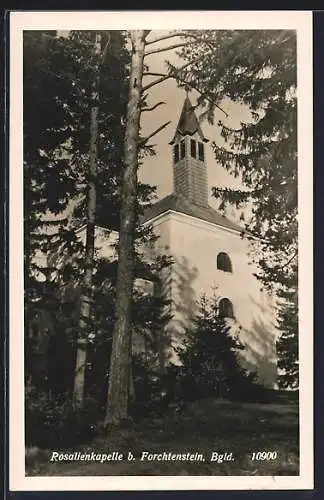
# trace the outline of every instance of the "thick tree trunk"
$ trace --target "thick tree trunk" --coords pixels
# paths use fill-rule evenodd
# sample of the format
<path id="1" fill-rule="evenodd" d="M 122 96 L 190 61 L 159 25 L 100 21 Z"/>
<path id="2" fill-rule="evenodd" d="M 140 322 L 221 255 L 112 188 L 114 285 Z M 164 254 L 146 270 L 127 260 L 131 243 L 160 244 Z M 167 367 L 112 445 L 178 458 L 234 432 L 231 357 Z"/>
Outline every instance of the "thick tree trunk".
<path id="1" fill-rule="evenodd" d="M 73 401 L 76 406 L 83 406 L 86 360 L 87 342 L 91 327 L 92 299 L 92 282 L 94 259 L 95 229 L 96 201 L 96 188 L 97 168 L 98 146 L 98 92 L 99 68 L 98 66 L 94 80 L 92 97 L 90 123 L 90 140 L 89 163 L 88 193 L 87 204 L 87 221 L 85 251 L 85 266 L 80 303 L 79 336 L 77 340 L 77 347 L 73 396 Z M 100 34 L 96 34 L 95 47 L 95 55 L 100 54 L 101 48 L 101 38 Z"/>
<path id="2" fill-rule="evenodd" d="M 133 285 L 134 263 L 134 235 L 136 218 L 138 150 L 140 119 L 140 102 L 142 87 L 143 65 L 145 42 L 145 31 L 131 31 L 132 53 L 129 98 L 127 109 L 127 118 L 125 135 L 124 154 L 125 163 L 123 177 L 120 221 L 116 299 L 116 320 L 115 324 L 110 365 L 106 416 L 105 425 L 113 424 L 117 425 L 128 416 L 127 412 L 130 387 L 131 359 L 131 308 Z"/>

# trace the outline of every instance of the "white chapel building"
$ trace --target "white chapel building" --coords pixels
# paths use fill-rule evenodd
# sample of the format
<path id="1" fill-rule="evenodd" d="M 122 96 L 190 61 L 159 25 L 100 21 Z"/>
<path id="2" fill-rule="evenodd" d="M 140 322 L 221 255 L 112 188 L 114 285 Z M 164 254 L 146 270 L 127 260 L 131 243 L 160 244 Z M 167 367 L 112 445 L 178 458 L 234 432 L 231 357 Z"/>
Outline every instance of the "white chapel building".
<path id="1" fill-rule="evenodd" d="M 242 362 L 245 367 L 257 372 L 259 382 L 269 387 L 275 387 L 277 375 L 276 352 L 276 334 L 274 308 L 274 299 L 263 290 L 260 283 L 254 275 L 257 270 L 250 260 L 249 253 L 249 240 L 242 235 L 244 229 L 235 222 L 220 214 L 208 204 L 208 188 L 207 168 L 205 160 L 208 143 L 202 131 L 188 96 L 185 100 L 175 134 L 170 144 L 173 149 L 173 192 L 145 210 L 141 224 L 151 225 L 158 238 L 154 248 L 149 247 L 143 251 L 151 261 L 157 253 L 170 255 L 174 259 L 167 278 L 169 296 L 171 300 L 172 318 L 168 327 L 173 345 L 179 343 L 196 312 L 199 298 L 203 295 L 219 297 L 219 308 L 222 315 L 226 317 L 234 332 L 245 345 L 242 355 Z M 97 228 L 96 235 L 96 246 L 103 256 L 111 256 L 111 245 L 107 244 L 104 232 Z"/>
<path id="2" fill-rule="evenodd" d="M 275 299 L 264 290 L 255 276 L 257 269 L 249 257 L 250 241 L 244 234 L 244 228 L 215 210 L 208 203 L 208 187 L 207 167 L 205 159 L 208 142 L 201 129 L 193 107 L 188 97 L 184 101 L 182 110 L 174 136 L 170 143 L 173 154 L 173 192 L 145 209 L 141 224 L 151 226 L 157 238 L 154 244 L 148 244 L 142 251 L 148 262 L 156 259 L 158 254 L 171 256 L 172 263 L 163 279 L 166 293 L 171 303 L 171 319 L 167 327 L 168 351 L 162 361 L 166 363 L 170 361 L 177 363 L 177 357 L 173 347 L 179 345 L 190 326 L 198 308 L 198 301 L 202 295 L 209 297 L 217 295 L 219 310 L 245 347 L 241 353 L 242 363 L 246 368 L 257 372 L 259 382 L 268 387 L 276 388 L 277 372 L 276 346 L 277 334 L 275 326 Z M 119 234 L 97 226 L 95 230 L 95 245 L 97 254 L 108 259 L 116 259 L 116 241 Z M 142 289 L 146 286 L 152 294 L 153 284 L 137 277 L 134 284 Z M 57 267 L 65 263 L 66 257 L 61 254 L 56 256 Z M 36 257 L 45 266 L 50 256 L 42 254 Z M 85 241 L 85 226 L 78 231 L 80 241 Z M 134 338 L 134 350 L 141 349 L 141 341 Z"/>

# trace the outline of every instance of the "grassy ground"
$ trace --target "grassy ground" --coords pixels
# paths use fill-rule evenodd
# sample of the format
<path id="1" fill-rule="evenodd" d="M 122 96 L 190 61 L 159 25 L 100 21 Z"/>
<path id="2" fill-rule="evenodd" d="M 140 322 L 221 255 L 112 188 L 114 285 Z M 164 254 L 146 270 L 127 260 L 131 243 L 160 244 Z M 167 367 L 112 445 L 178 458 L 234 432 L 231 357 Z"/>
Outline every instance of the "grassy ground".
<path id="1" fill-rule="evenodd" d="M 181 414 L 170 413 L 161 418 L 147 419 L 133 425 L 132 429 L 111 433 L 104 437 L 97 438 L 89 445 L 84 445 L 72 450 L 54 450 L 62 452 L 104 453 L 121 452 L 126 458 L 128 451 L 132 452 L 136 459 L 131 461 L 111 461 L 102 463 L 77 461 L 51 462 L 52 450 L 28 449 L 26 453 L 26 475 L 57 476 L 162 475 L 299 475 L 298 402 L 286 401 L 276 404 L 244 404 L 218 400 L 204 400 L 191 405 Z M 143 450 L 151 453 L 170 452 L 175 453 L 198 452 L 203 455 L 204 461 L 157 461 L 141 460 Z M 252 452 L 271 451 L 277 453 L 277 458 L 270 460 L 252 460 Z M 233 454 L 229 461 L 218 462 L 210 460 L 212 452 Z"/>

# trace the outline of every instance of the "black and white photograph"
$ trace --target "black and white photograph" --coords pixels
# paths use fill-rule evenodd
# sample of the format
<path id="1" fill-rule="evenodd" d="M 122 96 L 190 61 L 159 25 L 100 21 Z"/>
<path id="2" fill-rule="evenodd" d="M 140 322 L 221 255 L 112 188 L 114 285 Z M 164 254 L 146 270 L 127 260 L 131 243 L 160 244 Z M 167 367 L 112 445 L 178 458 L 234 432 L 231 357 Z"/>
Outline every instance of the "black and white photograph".
<path id="1" fill-rule="evenodd" d="M 11 489 L 149 489 L 311 489 L 313 484 L 312 233 L 312 29 L 310 12 L 199 12 L 21 12 L 11 13 L 10 72 L 10 473 Z"/>

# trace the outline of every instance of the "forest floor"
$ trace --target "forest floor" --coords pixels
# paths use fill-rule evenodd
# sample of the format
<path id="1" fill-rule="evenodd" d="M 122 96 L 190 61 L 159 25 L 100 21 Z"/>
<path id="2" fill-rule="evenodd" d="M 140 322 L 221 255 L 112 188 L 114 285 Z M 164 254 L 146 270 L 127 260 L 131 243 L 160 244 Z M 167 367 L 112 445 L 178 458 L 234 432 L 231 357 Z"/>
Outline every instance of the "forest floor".
<path id="1" fill-rule="evenodd" d="M 291 401 L 273 404 L 235 403 L 223 400 L 213 400 L 209 399 L 192 403 L 180 414 L 170 412 L 162 417 L 148 418 L 133 424 L 132 428 L 113 432 L 104 437 L 98 437 L 91 444 L 81 445 L 71 450 L 54 450 L 26 449 L 26 476 L 71 476 L 170 475 L 176 476 L 181 475 L 197 476 L 204 475 L 299 475 L 299 432 L 298 403 Z M 54 452 L 67 453 L 107 454 L 117 452 L 123 454 L 123 459 L 103 462 L 91 461 L 51 461 Z M 150 456 L 142 456 L 145 451 L 151 454 L 169 453 L 182 454 L 189 452 L 202 454 L 202 459 L 194 461 L 172 460 L 149 460 Z M 213 451 L 223 456 L 227 451 L 226 460 L 220 461 L 211 461 Z M 253 460 L 252 452 L 273 452 L 267 456 L 257 456 L 265 459 Z M 129 451 L 134 456 L 134 460 L 127 460 Z"/>

